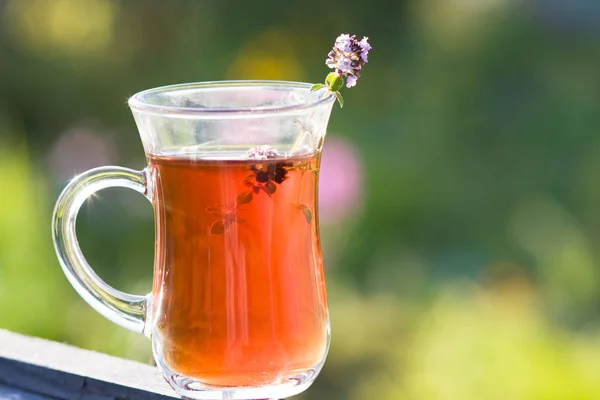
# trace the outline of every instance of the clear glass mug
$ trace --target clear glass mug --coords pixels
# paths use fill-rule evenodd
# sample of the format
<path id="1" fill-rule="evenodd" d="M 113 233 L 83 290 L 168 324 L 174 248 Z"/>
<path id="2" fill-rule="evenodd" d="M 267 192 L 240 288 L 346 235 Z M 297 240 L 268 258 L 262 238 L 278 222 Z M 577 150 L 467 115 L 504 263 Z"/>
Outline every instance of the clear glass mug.
<path id="1" fill-rule="evenodd" d="M 112 166 L 93 169 L 74 178 L 59 196 L 54 213 L 52 231 L 57 256 L 70 283 L 93 308 L 113 322 L 151 337 L 155 359 L 166 379 L 181 396 L 197 399 L 251 399 L 288 397 L 309 388 L 322 367 L 329 347 L 329 321 L 317 217 L 317 185 L 321 151 L 334 97 L 324 91 L 310 92 L 311 84 L 267 81 L 233 81 L 177 85 L 147 90 L 129 99 L 148 161 L 148 167 L 141 171 Z M 114 289 L 99 278 L 85 260 L 78 243 L 75 226 L 78 210 L 89 196 L 106 187 L 128 187 L 145 195 L 153 204 L 155 216 L 155 261 L 152 293 L 145 296 L 131 295 Z"/>

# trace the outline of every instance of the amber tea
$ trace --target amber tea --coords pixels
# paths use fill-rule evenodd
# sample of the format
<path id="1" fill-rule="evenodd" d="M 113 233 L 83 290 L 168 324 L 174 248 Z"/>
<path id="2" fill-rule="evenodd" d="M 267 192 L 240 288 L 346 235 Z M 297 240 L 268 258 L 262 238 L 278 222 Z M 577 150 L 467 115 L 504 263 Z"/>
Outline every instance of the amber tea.
<path id="1" fill-rule="evenodd" d="M 258 385 L 311 368 L 325 357 L 328 337 L 328 320 L 318 230 L 315 221 L 319 154 L 304 157 L 257 160 L 220 160 L 149 156 L 149 167 L 154 185 L 154 200 L 156 216 L 156 255 L 153 317 L 155 324 L 153 335 L 159 335 L 166 366 L 174 372 L 214 385 Z"/>

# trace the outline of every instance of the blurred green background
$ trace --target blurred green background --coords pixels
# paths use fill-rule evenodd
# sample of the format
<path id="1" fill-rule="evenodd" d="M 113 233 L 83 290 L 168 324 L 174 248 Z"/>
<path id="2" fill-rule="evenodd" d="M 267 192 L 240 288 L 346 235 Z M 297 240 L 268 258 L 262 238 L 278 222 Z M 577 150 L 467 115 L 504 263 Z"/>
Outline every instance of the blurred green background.
<path id="1" fill-rule="evenodd" d="M 332 321 L 333 343 L 322 375 L 302 399 L 460 400 L 491 399 L 599 399 L 600 387 L 600 3 L 596 0 L 442 0 L 255 2 L 232 1 L 0 0 L 0 327 L 146 362 L 150 361 L 150 342 L 103 319 L 80 299 L 64 277 L 55 256 L 50 238 L 50 216 L 55 199 L 71 177 L 91 167 L 113 163 L 141 170 L 146 162 L 126 100 L 137 90 L 181 82 L 250 78 L 321 81 L 328 71 L 323 62 L 336 36 L 343 32 L 369 36 L 373 48 L 358 87 L 344 91 L 346 106 L 334 110 L 325 147 L 321 180 L 321 224 Z M 150 291 L 153 259 L 153 221 L 151 205 L 141 196 L 125 190 L 105 190 L 83 207 L 78 222 L 79 239 L 89 262 L 105 280 L 120 289 L 141 294 Z"/>

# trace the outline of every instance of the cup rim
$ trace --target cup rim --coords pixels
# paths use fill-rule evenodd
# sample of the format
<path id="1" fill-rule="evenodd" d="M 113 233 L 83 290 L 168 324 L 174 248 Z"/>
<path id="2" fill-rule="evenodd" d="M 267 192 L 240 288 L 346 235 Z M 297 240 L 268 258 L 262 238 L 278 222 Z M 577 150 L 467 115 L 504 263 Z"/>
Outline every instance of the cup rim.
<path id="1" fill-rule="evenodd" d="M 309 89 L 314 85 L 303 82 L 268 80 L 224 80 L 222 81 L 213 81 L 184 83 L 162 86 L 144 90 L 133 95 L 128 100 L 128 104 L 131 109 L 138 112 L 157 115 L 209 117 L 217 117 L 257 115 L 274 114 L 280 115 L 282 113 L 302 111 L 328 103 L 333 103 L 335 96 L 330 92 L 323 97 L 303 103 L 280 106 L 273 106 L 238 108 L 210 108 L 188 107 L 152 104 L 143 100 L 144 96 L 181 90 L 203 88 L 207 89 L 225 87 L 273 87 Z"/>

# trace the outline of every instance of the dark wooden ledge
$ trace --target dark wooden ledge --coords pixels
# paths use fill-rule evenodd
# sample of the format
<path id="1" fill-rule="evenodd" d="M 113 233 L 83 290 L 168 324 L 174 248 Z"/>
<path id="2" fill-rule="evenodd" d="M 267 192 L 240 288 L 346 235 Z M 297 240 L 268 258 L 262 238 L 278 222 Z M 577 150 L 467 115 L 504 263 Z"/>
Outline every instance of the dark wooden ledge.
<path id="1" fill-rule="evenodd" d="M 0 329 L 0 399 L 21 400 L 108 400 L 112 399 L 127 400 L 171 400 L 179 398 L 164 380 L 157 368 L 139 363 L 110 356 L 42 339 L 29 337 Z"/>

